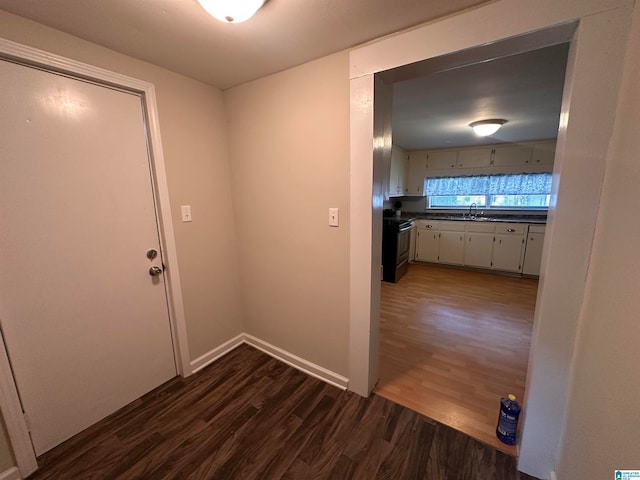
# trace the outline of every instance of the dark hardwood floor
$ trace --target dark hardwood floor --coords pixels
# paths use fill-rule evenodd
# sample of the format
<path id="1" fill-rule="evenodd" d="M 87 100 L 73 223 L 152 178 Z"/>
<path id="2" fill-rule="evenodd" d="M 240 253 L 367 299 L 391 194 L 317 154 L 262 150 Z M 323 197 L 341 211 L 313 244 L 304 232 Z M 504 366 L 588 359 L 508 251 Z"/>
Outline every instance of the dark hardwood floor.
<path id="1" fill-rule="evenodd" d="M 453 429 L 376 395 L 366 399 L 331 386 L 304 374 L 244 344 L 200 372 L 186 379 L 176 378 L 38 458 L 41 468 L 28 479 L 34 480 L 47 479 L 153 479 L 346 479 L 513 480 L 534 478 L 517 472 L 514 459 Z"/>

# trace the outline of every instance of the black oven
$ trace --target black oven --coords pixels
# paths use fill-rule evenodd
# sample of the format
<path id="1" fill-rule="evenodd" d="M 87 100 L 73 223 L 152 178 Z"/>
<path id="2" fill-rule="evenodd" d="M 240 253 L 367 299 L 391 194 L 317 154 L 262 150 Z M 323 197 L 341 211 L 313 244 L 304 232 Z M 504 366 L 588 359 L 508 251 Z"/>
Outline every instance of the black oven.
<path id="1" fill-rule="evenodd" d="M 383 225 L 382 254 L 383 280 L 389 282 L 397 282 L 407 271 L 409 262 L 410 242 L 410 237 L 412 225 L 409 220 L 397 218 L 383 218 Z"/>

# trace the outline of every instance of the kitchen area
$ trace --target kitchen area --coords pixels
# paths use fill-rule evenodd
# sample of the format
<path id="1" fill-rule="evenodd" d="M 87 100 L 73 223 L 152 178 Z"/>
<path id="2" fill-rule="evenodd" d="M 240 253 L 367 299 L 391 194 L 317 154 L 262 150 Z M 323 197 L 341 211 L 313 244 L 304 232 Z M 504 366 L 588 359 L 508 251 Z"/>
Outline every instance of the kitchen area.
<path id="1" fill-rule="evenodd" d="M 417 65 L 408 73 L 398 72 L 393 88 L 392 138 L 387 161 L 388 172 L 383 214 L 380 350 L 380 379 L 374 392 L 459 430 L 510 455 L 517 455 L 517 446 L 504 445 L 495 436 L 495 423 L 500 398 L 512 392 L 522 401 L 524 397 L 530 343 L 548 210 L 552 197 L 553 170 L 568 45 L 558 45 L 442 70 L 427 65 L 425 75 L 416 77 Z"/>
<path id="2" fill-rule="evenodd" d="M 475 147 L 450 150 L 408 152 L 397 146 L 393 146 L 391 159 L 389 199 L 385 205 L 383 225 L 383 281 L 397 282 L 407 270 L 409 262 L 423 262 L 490 270 L 499 273 L 539 277 L 546 220 L 546 209 L 540 208 L 503 210 L 486 208 L 473 201 L 478 195 L 469 195 L 468 206 L 429 210 L 424 188 L 430 177 L 439 178 L 461 172 L 477 177 L 493 175 L 516 176 L 521 173 L 545 174 L 548 179 L 544 196 L 549 195 L 555 148 L 555 140 L 547 140 L 524 145 Z M 448 160 L 443 170 L 440 160 L 443 156 Z M 521 184 L 517 195 L 526 195 Z M 463 167 L 471 163 L 475 167 Z"/>

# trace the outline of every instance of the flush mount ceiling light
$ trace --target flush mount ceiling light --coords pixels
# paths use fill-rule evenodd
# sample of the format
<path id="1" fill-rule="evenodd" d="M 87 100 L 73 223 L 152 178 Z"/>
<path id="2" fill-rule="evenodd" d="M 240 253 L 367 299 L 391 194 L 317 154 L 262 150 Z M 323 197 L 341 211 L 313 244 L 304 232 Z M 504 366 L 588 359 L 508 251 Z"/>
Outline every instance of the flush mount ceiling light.
<path id="1" fill-rule="evenodd" d="M 217 19 L 225 23 L 238 23 L 246 21 L 254 15 L 262 6 L 266 0 L 197 0 L 200 5 L 211 15 Z"/>
<path id="2" fill-rule="evenodd" d="M 474 131 L 478 136 L 488 136 L 493 134 L 503 125 L 508 121 L 501 119 L 489 119 L 485 120 L 475 121 L 469 124 L 469 125 Z"/>

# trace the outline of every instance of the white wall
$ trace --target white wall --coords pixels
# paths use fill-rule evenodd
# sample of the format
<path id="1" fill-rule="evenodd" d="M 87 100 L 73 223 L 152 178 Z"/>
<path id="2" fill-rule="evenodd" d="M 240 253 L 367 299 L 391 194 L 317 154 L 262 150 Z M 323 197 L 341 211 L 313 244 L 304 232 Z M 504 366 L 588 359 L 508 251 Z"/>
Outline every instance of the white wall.
<path id="1" fill-rule="evenodd" d="M 340 53 L 228 90 L 224 92 L 229 130 L 229 145 L 237 236 L 241 252 L 240 267 L 246 332 L 343 376 L 347 376 L 349 269 L 348 265 L 349 213 L 349 102 L 348 53 Z M 340 226 L 336 228 L 328 226 L 328 207 L 340 207 Z"/>
<path id="2" fill-rule="evenodd" d="M 640 237 L 640 224 L 637 220 L 640 178 L 640 138 L 637 133 L 640 120 L 640 56 L 637 49 L 640 44 L 640 8 L 636 7 L 633 16 L 633 27 L 626 54 L 626 63 L 613 136 L 609 152 L 594 244 L 575 350 L 574 367 L 567 420 L 557 472 L 559 480 L 613 478 L 614 469 L 640 469 L 640 376 L 637 369 L 640 364 L 640 252 L 638 248 Z"/>

